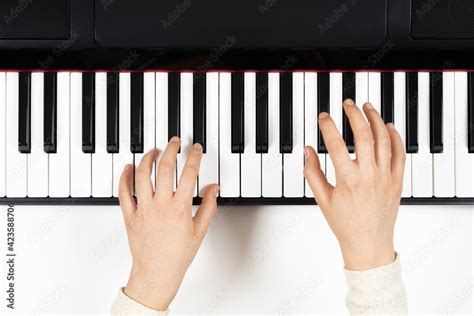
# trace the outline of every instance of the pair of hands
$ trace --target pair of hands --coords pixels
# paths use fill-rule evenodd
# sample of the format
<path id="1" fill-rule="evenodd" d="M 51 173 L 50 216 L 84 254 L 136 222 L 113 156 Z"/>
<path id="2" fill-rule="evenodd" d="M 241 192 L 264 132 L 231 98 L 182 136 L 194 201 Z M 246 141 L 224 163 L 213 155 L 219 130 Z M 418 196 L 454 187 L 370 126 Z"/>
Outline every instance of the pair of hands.
<path id="1" fill-rule="evenodd" d="M 365 270 L 393 262 L 395 257 L 393 241 L 393 233 L 402 190 L 405 153 L 401 138 L 391 123 L 385 125 L 377 111 L 367 102 L 364 106 L 365 117 L 352 100 L 346 100 L 343 105 L 355 137 L 356 160 L 351 159 L 344 142 L 331 117 L 326 112 L 319 115 L 319 125 L 336 173 L 336 186 L 330 185 L 320 167 L 318 156 L 313 148 L 305 147 L 305 165 L 304 174 L 326 219 L 339 242 L 346 268 L 352 270 Z M 124 293 L 146 306 L 158 310 L 166 310 L 176 294 L 187 270 L 198 250 L 217 208 L 216 199 L 218 192 L 217 184 L 209 186 L 205 191 L 202 203 L 193 217 L 192 212 L 192 199 L 202 155 L 202 147 L 197 143 L 190 152 L 175 193 L 173 192 L 175 163 L 180 144 L 179 138 L 172 138 L 157 165 L 156 190 L 151 180 L 153 165 L 159 154 L 155 149 L 145 155 L 136 171 L 136 204 L 132 194 L 132 165 L 125 166 L 120 183 L 119 197 L 129 241 L 133 262 L 131 273 Z"/>

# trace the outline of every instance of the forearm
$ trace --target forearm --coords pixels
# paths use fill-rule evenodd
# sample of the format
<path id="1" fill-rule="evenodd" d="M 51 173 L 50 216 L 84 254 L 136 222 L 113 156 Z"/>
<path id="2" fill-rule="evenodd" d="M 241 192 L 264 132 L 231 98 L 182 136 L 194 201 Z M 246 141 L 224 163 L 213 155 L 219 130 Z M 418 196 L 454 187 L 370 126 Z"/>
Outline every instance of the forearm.
<path id="1" fill-rule="evenodd" d="M 168 315 L 168 311 L 160 311 L 154 310 L 143 305 L 129 297 L 123 292 L 123 288 L 121 288 L 112 306 L 112 315 L 125 315 L 129 316 L 134 315 Z"/>
<path id="2" fill-rule="evenodd" d="M 346 278 L 349 289 L 346 299 L 346 305 L 352 315 L 380 314 L 393 315 L 407 314 L 407 301 L 405 289 L 401 275 L 399 256 L 397 255 L 393 263 L 372 269 L 363 271 L 355 271 L 345 270 Z"/>

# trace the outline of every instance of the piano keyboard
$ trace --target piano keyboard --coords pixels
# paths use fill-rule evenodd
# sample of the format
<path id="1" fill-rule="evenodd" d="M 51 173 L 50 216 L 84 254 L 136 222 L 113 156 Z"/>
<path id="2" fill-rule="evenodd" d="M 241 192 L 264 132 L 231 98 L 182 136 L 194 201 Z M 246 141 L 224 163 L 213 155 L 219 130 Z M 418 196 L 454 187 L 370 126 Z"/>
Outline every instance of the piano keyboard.
<path id="1" fill-rule="evenodd" d="M 434 201 L 449 203 L 474 203 L 474 72 L 309 72 L 210 72 L 206 73 L 152 72 L 44 72 L 0 72 L 0 119 L 4 127 L 0 131 L 0 170 L 0 200 L 21 203 L 58 203 L 66 201 L 82 204 L 117 203 L 119 177 L 126 163 L 139 164 L 144 152 L 154 148 L 163 149 L 172 136 L 181 136 L 182 147 L 177 159 L 176 177 L 179 178 L 189 148 L 195 143 L 203 144 L 204 152 L 195 195 L 198 201 L 203 188 L 212 183 L 220 183 L 220 203 L 290 204 L 314 203 L 312 193 L 303 176 L 304 161 L 303 150 L 306 144 L 317 149 L 323 170 L 331 183 L 335 184 L 335 173 L 317 124 L 317 113 L 327 110 L 333 118 L 354 158 L 354 138 L 342 109 L 342 99 L 353 98 L 359 107 L 368 101 L 379 111 L 386 122 L 393 122 L 405 142 L 407 153 L 403 193 L 403 203 L 430 203 Z"/>

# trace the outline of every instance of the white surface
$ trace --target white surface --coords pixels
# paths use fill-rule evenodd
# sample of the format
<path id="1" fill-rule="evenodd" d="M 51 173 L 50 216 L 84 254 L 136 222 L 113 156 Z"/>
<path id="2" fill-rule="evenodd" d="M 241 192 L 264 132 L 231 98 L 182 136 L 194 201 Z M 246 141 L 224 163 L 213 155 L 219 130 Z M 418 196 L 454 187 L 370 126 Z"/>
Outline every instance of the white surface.
<path id="1" fill-rule="evenodd" d="M 264 207 L 221 207 L 195 260 L 188 272 L 177 296 L 170 308 L 173 312 L 268 313 L 346 313 L 344 302 L 346 290 L 342 261 L 338 245 L 318 208 L 310 206 L 270 206 Z M 131 262 L 121 214 L 118 207 L 76 207 L 64 206 L 15 206 L 15 217 L 18 230 L 16 236 L 16 308 L 17 312 L 51 313 L 55 312 L 108 313 L 119 287 L 124 286 L 127 280 Z M 410 313 L 472 313 L 473 247 L 473 206 L 403 206 L 396 227 L 396 248 L 401 255 L 403 277 L 407 290 Z M 1 292 L 5 293 L 5 282 L 1 282 Z M 7 311 L 2 303 L 0 310 Z"/>
<path id="2" fill-rule="evenodd" d="M 288 197 L 304 197 L 304 179 L 303 175 L 304 163 L 304 74 L 300 72 L 295 72 L 293 75 L 293 83 L 292 106 L 293 112 L 292 117 L 293 139 L 293 146 L 291 154 L 283 154 L 283 168 L 284 172 L 283 179 L 283 196 Z"/>
<path id="3" fill-rule="evenodd" d="M 48 197 L 48 154 L 44 152 L 44 73 L 31 73 L 31 153 L 29 154 L 28 173 L 29 180 L 28 183 L 28 197 Z"/>
<path id="4" fill-rule="evenodd" d="M 262 154 L 262 196 L 267 197 L 282 197 L 282 175 L 282 155 L 280 152 L 280 102 L 279 97 L 280 93 L 279 84 L 280 86 L 279 73 L 268 73 L 268 136 L 269 146 L 267 154 Z"/>

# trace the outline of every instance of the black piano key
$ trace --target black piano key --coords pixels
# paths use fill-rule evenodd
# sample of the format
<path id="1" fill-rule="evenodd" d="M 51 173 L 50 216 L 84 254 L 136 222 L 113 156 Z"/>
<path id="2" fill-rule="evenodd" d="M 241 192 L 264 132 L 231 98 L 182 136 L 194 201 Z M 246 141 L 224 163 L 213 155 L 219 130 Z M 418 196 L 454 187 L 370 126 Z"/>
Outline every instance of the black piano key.
<path id="1" fill-rule="evenodd" d="M 240 72 L 234 72 L 231 76 L 231 97 L 232 101 L 231 106 L 231 124 L 232 134 L 231 132 L 232 153 L 244 153 L 244 73 Z"/>
<path id="2" fill-rule="evenodd" d="M 130 113 L 131 117 L 130 142 L 130 149 L 132 153 L 143 153 L 144 149 L 144 128 L 143 124 L 144 116 L 144 89 L 143 85 L 144 75 L 142 72 L 132 72 L 131 75 L 131 106 Z"/>
<path id="3" fill-rule="evenodd" d="M 472 154 L 474 153 L 474 72 L 469 72 L 468 75 L 468 126 L 467 124 L 468 130 L 468 152 Z"/>
<path id="4" fill-rule="evenodd" d="M 318 103 L 318 116 L 322 112 L 330 113 L 330 76 L 328 72 L 323 72 L 318 74 L 318 85 L 317 89 Z M 328 153 L 324 141 L 324 140 L 320 129 L 318 125 L 318 153 Z"/>
<path id="5" fill-rule="evenodd" d="M 119 153 L 119 87 L 119 73 L 114 73 L 110 72 L 112 73 L 107 73 L 107 153 Z"/>
<path id="6" fill-rule="evenodd" d="M 382 117 L 385 123 L 394 122 L 394 115 L 393 117 L 394 109 L 394 76 L 393 72 L 383 72 L 381 75 L 381 106 L 382 104 L 381 113 Z"/>
<path id="7" fill-rule="evenodd" d="M 256 153 L 268 153 L 268 87 L 268 73 L 264 72 L 258 72 L 256 75 Z"/>
<path id="8" fill-rule="evenodd" d="M 410 72 L 406 74 L 406 141 L 406 153 L 418 153 L 418 74 L 415 72 Z"/>
<path id="9" fill-rule="evenodd" d="M 430 153 L 441 153 L 443 150 L 443 124 L 442 120 L 443 112 L 443 87 L 442 72 L 431 72 L 430 75 Z"/>
<path id="10" fill-rule="evenodd" d="M 344 72 L 343 75 L 343 100 L 352 99 L 355 103 L 355 73 L 351 72 Z M 352 153 L 354 152 L 354 139 L 352 130 L 347 116 L 343 110 L 343 134 L 345 142 L 349 152 Z"/>
<path id="11" fill-rule="evenodd" d="M 31 125 L 31 72 L 21 72 L 19 75 L 19 117 L 18 124 L 19 128 L 18 133 L 18 148 L 21 153 L 31 153 L 31 129 L 30 131 Z"/>
<path id="12" fill-rule="evenodd" d="M 293 83 L 292 81 L 293 77 L 291 72 L 284 72 L 280 74 L 280 153 L 292 153 L 293 137 L 292 113 L 293 107 L 293 95 L 292 91 Z"/>
<path id="13" fill-rule="evenodd" d="M 85 153 L 95 153 L 95 73 L 91 72 L 85 72 L 82 76 L 82 151 Z"/>
<path id="14" fill-rule="evenodd" d="M 180 73 L 176 72 L 168 73 L 168 140 L 175 136 L 180 136 L 180 81 Z"/>
<path id="15" fill-rule="evenodd" d="M 203 153 L 206 153 L 206 73 L 203 72 L 193 73 L 193 143 L 198 143 L 202 145 L 203 149 Z"/>
<path id="16" fill-rule="evenodd" d="M 44 152 L 53 154 L 57 152 L 57 73 L 51 72 L 45 72 L 44 75 L 44 139 Z"/>

